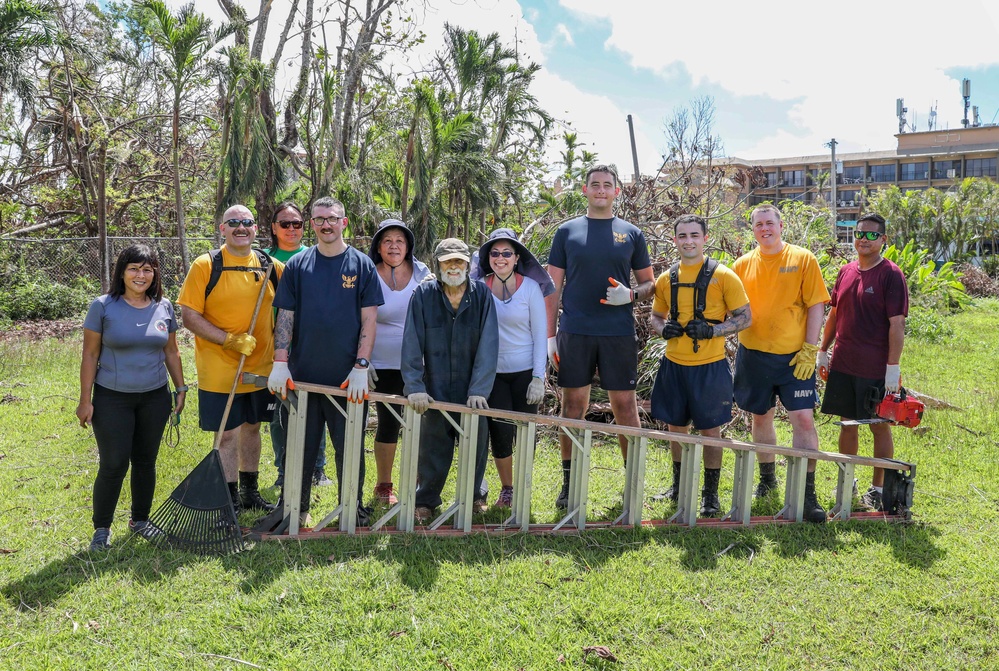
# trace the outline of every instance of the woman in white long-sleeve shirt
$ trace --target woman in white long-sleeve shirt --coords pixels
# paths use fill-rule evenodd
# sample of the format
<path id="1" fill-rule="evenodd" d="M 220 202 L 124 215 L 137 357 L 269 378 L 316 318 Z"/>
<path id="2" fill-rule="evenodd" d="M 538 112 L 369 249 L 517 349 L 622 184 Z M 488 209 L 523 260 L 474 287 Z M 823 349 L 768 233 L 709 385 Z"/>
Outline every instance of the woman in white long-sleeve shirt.
<path id="1" fill-rule="evenodd" d="M 479 250 L 479 274 L 491 291 L 496 309 L 499 332 L 499 349 L 496 378 L 488 403 L 490 408 L 536 413 L 545 393 L 544 375 L 547 358 L 547 327 L 544 292 L 553 283 L 528 249 L 518 241 L 512 230 L 503 228 L 495 230 Z M 504 421 L 488 419 L 491 448 L 502 488 L 495 505 L 499 507 L 511 507 L 513 491 L 513 446 L 516 430 L 513 424 Z"/>

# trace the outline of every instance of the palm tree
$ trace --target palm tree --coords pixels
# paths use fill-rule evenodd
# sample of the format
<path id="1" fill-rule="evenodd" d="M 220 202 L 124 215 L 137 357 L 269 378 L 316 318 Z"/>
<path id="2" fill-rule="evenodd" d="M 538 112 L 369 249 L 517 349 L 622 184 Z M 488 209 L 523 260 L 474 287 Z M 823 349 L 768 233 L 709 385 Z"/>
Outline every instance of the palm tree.
<path id="1" fill-rule="evenodd" d="M 205 57 L 218 43 L 232 32 L 232 26 L 225 26 L 213 31 L 210 19 L 195 11 L 193 3 L 182 6 L 176 15 L 172 14 L 163 0 L 143 0 L 141 18 L 143 28 L 154 44 L 162 49 L 157 59 L 160 70 L 172 89 L 172 161 L 174 194 L 177 222 L 177 231 L 181 249 L 182 270 L 186 273 L 189 263 L 180 179 L 180 114 L 187 87 L 203 69 Z"/>
<path id="2" fill-rule="evenodd" d="M 7 93 L 13 93 L 22 102 L 22 115 L 26 113 L 35 91 L 35 73 L 27 71 L 27 64 L 29 60 L 38 49 L 52 44 L 55 39 L 55 30 L 52 10 L 49 6 L 34 3 L 29 0 L 0 0 L 0 99 Z"/>

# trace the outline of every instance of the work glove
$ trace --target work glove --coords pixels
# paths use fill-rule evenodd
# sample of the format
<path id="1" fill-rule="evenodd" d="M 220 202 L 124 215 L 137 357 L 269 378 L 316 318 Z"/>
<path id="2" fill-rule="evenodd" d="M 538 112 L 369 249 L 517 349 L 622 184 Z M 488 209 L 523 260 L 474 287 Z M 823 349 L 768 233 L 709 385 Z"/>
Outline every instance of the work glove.
<path id="1" fill-rule="evenodd" d="M 684 328 L 684 333 L 694 340 L 708 340 L 714 338 L 714 327 L 706 321 L 702 320 L 693 319 L 688 322 Z"/>
<path id="2" fill-rule="evenodd" d="M 824 350 L 817 353 L 817 362 L 816 364 L 818 368 L 820 378 L 825 381 L 828 377 L 830 362 L 830 357 L 829 352 Z"/>
<path id="3" fill-rule="evenodd" d="M 255 349 L 256 341 L 255 337 L 247 333 L 238 334 L 227 333 L 225 340 L 221 347 L 225 350 L 229 350 L 234 351 L 244 356 L 250 356 Z"/>
<path id="4" fill-rule="evenodd" d="M 486 398 L 482 396 L 473 396 L 468 397 L 466 405 L 470 408 L 475 409 L 488 409 L 488 406 Z"/>
<path id="5" fill-rule="evenodd" d="M 421 285 L 422 283 L 431 282 L 435 282 L 437 279 L 435 274 L 434 273 L 430 273 L 424 277 L 421 281 Z"/>
<path id="6" fill-rule="evenodd" d="M 407 398 L 409 405 L 419 414 L 423 414 L 434 401 L 428 394 L 424 392 L 410 394 Z"/>
<path id="7" fill-rule="evenodd" d="M 678 321 L 670 319 L 665 322 L 661 335 L 663 338 L 667 340 L 680 337 L 684 334 L 684 328 Z"/>
<path id="8" fill-rule="evenodd" d="M 794 366 L 793 376 L 800 380 L 807 380 L 813 376 L 816 368 L 816 357 L 818 350 L 818 346 L 810 343 L 804 342 L 801 349 L 791 360 L 788 366 Z"/>
<path id="9" fill-rule="evenodd" d="M 287 399 L 287 390 L 293 387 L 293 383 L 289 368 L 288 363 L 283 361 L 274 361 L 267 383 L 267 386 L 270 391 L 283 399 Z"/>
<path id="10" fill-rule="evenodd" d="M 889 364 L 886 366 L 885 381 L 885 387 L 887 392 L 897 392 L 900 386 L 900 364 Z"/>
<path id="11" fill-rule="evenodd" d="M 368 384 L 370 390 L 376 390 L 376 383 L 379 379 L 375 370 L 373 366 L 369 366 L 367 370 L 368 370 Z"/>
<path id="12" fill-rule="evenodd" d="M 534 405 L 541 402 L 545 393 L 545 388 L 544 379 L 537 377 L 533 377 L 527 390 L 526 399 L 527 404 Z"/>
<path id="13" fill-rule="evenodd" d="M 547 343 L 548 357 L 549 361 L 556 371 L 558 370 L 560 361 L 557 349 L 556 337 L 552 336 L 547 339 Z"/>
<path id="14" fill-rule="evenodd" d="M 347 389 L 348 393 L 348 402 L 362 403 L 363 401 L 368 399 L 368 378 L 369 380 L 368 367 L 362 368 L 353 367 L 348 375 L 347 379 L 340 385 L 340 389 Z"/>
<path id="15" fill-rule="evenodd" d="M 616 306 L 625 305 L 631 303 L 634 298 L 634 294 L 633 290 L 611 277 L 609 278 L 610 286 L 607 290 L 606 295 L 606 299 L 601 299 L 601 304 L 608 304 Z"/>

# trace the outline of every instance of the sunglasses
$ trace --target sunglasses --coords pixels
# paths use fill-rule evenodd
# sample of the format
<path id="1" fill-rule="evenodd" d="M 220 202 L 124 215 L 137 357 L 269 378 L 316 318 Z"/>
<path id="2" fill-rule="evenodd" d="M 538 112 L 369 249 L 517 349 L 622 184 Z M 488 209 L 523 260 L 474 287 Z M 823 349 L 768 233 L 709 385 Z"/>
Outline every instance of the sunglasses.
<path id="1" fill-rule="evenodd" d="M 490 250 L 490 258 L 500 258 L 500 257 L 508 259 L 514 256 L 516 254 L 510 250 L 505 250 L 501 251 L 497 250 Z"/>
<path id="2" fill-rule="evenodd" d="M 283 229 L 287 229 L 292 227 L 295 229 L 302 229 L 304 225 L 304 222 L 300 220 L 293 221 L 280 221 L 276 222 L 279 227 Z"/>
<path id="3" fill-rule="evenodd" d="M 885 235 L 885 234 L 873 231 L 855 231 L 855 238 L 859 240 L 865 239 L 869 241 L 874 241 Z"/>
<path id="4" fill-rule="evenodd" d="M 227 225 L 234 228 L 237 228 L 241 226 L 249 228 L 255 225 L 255 221 L 252 219 L 230 219 L 223 222 Z"/>

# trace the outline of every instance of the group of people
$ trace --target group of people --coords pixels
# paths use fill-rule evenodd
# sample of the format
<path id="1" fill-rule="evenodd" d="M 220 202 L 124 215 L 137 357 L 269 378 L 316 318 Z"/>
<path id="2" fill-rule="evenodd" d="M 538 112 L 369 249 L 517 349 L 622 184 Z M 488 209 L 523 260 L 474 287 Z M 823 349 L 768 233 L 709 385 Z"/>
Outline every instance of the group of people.
<path id="1" fill-rule="evenodd" d="M 274 242 L 266 254 L 253 248 L 258 224 L 246 206 L 231 206 L 221 218 L 222 249 L 197 257 L 178 296 L 184 326 L 194 333 L 201 429 L 222 432 L 219 449 L 234 508 L 274 509 L 259 493 L 260 422 L 270 422 L 279 486 L 283 486 L 287 412 L 277 401 L 297 381 L 347 389 L 346 397 L 308 395 L 300 521 L 308 525 L 312 485 L 331 484 L 325 474 L 325 437 L 328 432 L 342 492 L 346 403 L 365 403 L 370 389 L 403 396 L 422 417 L 415 517 L 424 522 L 434 516 L 452 461 L 457 430 L 440 411 L 426 412 L 435 401 L 534 413 L 545 395 L 546 359 L 558 372 L 562 417 L 583 419 L 597 374 L 618 425 L 640 426 L 635 390 L 639 371 L 634 304 L 652 298 L 651 327 L 667 341 L 652 392 L 651 415 L 675 431 L 716 437 L 732 416 L 733 403 L 752 414 L 753 441 L 776 445 L 774 414 L 778 398 L 786 409 L 794 448 L 818 450 L 816 371 L 828 380 L 821 411 L 849 419 L 868 419 L 867 396 L 897 389 L 908 297 L 903 273 L 881 254 L 887 239 L 885 220 L 875 213 L 859 218 L 854 245 L 859 258 L 842 268 L 830 295 L 813 253 L 782 240 L 783 224 L 778 208 L 761 204 L 749 218 L 757 245 L 728 268 L 705 256 L 709 222 L 692 213 L 672 223 L 679 262 L 655 279 L 643 231 L 612 212 L 621 187 L 614 169 L 601 165 L 588 170 L 583 187 L 588 212 L 556 229 L 546 269 L 509 229 L 495 229 L 475 256 L 464 242 L 450 237 L 436 244 L 432 269 L 414 257 L 414 235 L 402 220 L 380 222 L 366 254 L 347 244 L 342 235 L 349 222 L 342 202 L 324 196 L 311 204 L 308 220 L 317 240 L 312 248 L 301 244 L 307 217 L 294 203 L 279 204 L 271 224 Z M 187 389 L 174 334 L 178 326 L 171 303 L 163 298 L 156 252 L 135 244 L 119 256 L 110 293 L 95 299 L 85 319 L 79 421 L 93 425 L 101 461 L 94 489 L 94 550 L 109 547 L 111 521 L 129 462 L 132 466 L 131 530 L 148 534 L 157 449 L 169 414 L 181 411 Z M 480 416 L 474 510 L 487 510 L 485 471 L 490 444 L 501 487 L 495 506 L 512 505 L 514 426 Z M 377 474 L 373 495 L 381 503 L 397 503 L 391 475 L 400 428 L 395 414 L 378 402 L 374 451 Z M 705 447 L 701 515 L 718 515 L 721 448 Z M 827 518 L 815 494 L 813 459 L 806 478 L 804 519 L 818 524 Z M 773 456 L 759 452 L 760 476 L 755 495 L 765 496 L 778 487 Z M 560 435 L 563 481 L 555 507 L 568 506 L 571 440 Z M 875 457 L 893 456 L 889 425 L 872 424 Z M 880 510 L 883 473 L 876 469 L 863 503 Z M 839 438 L 840 452 L 857 454 L 858 427 L 843 426 Z M 678 499 L 681 450 L 672 442 L 673 484 L 662 497 Z M 364 462 L 358 475 L 358 525 L 369 524 L 371 509 L 363 505 Z M 245 371 L 268 378 L 267 390 L 234 379 L 241 362 Z M 739 336 L 734 377 L 726 359 L 725 336 Z M 168 372 L 177 390 L 172 405 L 166 378 Z M 621 457 L 627 464 L 627 439 L 620 436 Z"/>

